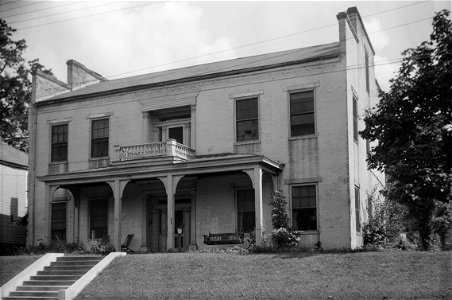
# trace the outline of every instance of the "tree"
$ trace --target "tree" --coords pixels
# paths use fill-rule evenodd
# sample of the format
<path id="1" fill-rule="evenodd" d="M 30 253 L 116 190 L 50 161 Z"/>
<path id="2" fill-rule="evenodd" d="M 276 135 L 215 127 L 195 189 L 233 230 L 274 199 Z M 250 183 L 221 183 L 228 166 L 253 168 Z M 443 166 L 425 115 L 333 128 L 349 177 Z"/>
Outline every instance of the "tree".
<path id="1" fill-rule="evenodd" d="M 8 26 L 5 20 L 0 19 L 0 138 L 7 143 L 21 150 L 27 151 L 28 147 L 28 108 L 31 98 L 31 74 L 39 69 L 48 74 L 52 75 L 51 69 L 44 69 L 44 66 L 37 59 L 26 62 L 23 55 L 27 47 L 26 43 L 24 39 L 16 41 L 12 39 L 12 35 L 16 30 Z"/>
<path id="2" fill-rule="evenodd" d="M 436 14 L 433 20 L 433 31 L 430 37 L 430 41 L 426 41 L 414 49 L 407 49 L 402 53 L 403 59 L 399 70 L 395 78 L 390 80 L 390 88 L 388 92 L 380 91 L 380 103 L 371 111 L 367 111 L 364 120 L 367 128 L 360 133 L 362 137 L 377 144 L 372 149 L 367 161 L 370 168 L 376 168 L 387 173 L 388 184 L 385 192 L 388 200 L 399 202 L 407 207 L 409 216 L 416 231 L 418 231 L 422 248 L 428 249 L 432 233 L 439 233 L 444 245 L 446 232 L 452 221 L 451 214 L 452 146 L 452 24 L 447 9 Z"/>

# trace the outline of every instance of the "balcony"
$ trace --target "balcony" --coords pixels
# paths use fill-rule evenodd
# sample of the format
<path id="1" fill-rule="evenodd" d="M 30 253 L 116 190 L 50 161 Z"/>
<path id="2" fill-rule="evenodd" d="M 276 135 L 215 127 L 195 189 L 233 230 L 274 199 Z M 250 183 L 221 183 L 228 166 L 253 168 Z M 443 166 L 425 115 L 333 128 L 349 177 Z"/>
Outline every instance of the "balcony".
<path id="1" fill-rule="evenodd" d="M 187 146 L 179 143 L 174 139 L 170 139 L 165 142 L 158 142 L 145 144 L 125 146 L 119 146 L 119 162 L 128 162 L 136 160 L 151 159 L 172 159 L 176 161 L 184 161 L 192 159 L 195 157 L 195 151 Z"/>

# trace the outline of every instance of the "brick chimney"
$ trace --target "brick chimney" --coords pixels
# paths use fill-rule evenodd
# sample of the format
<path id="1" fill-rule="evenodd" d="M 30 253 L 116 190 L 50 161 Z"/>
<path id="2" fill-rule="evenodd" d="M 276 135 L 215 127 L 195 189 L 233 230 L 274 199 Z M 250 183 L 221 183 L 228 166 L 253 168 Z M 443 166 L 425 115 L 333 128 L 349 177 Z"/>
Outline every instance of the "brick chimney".
<path id="1" fill-rule="evenodd" d="M 37 70 L 33 75 L 33 101 L 38 102 L 60 94 L 69 92 L 71 90 L 70 86 L 63 82 L 59 80 L 55 77 L 47 74 L 39 70 Z"/>
<path id="2" fill-rule="evenodd" d="M 107 81 L 107 79 L 95 72 L 89 69 L 82 64 L 75 60 L 68 60 L 66 64 L 67 64 L 67 81 L 72 90 L 75 90 L 89 85 L 96 84 L 100 82 Z"/>

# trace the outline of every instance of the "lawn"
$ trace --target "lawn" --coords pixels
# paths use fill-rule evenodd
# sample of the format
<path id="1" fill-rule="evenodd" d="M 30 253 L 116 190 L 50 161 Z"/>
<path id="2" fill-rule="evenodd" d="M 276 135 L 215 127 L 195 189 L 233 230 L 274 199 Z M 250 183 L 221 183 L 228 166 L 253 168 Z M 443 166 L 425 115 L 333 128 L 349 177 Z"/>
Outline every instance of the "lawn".
<path id="1" fill-rule="evenodd" d="M 182 253 L 130 255 L 117 259 L 80 294 L 76 299 L 132 299 L 181 298 L 221 298 L 225 299 L 238 298 L 266 298 L 281 299 L 292 298 L 355 299 L 359 298 L 380 299 L 418 298 L 427 299 L 452 299 L 452 287 L 451 252 L 415 252 L 392 251 L 388 252 L 370 252 L 335 254 L 249 254 L 243 255 L 231 253 Z"/>
<path id="2" fill-rule="evenodd" d="M 35 261 L 41 257 L 41 255 L 31 255 L 27 256 L 0 256 L 0 287 L 7 282 Z"/>

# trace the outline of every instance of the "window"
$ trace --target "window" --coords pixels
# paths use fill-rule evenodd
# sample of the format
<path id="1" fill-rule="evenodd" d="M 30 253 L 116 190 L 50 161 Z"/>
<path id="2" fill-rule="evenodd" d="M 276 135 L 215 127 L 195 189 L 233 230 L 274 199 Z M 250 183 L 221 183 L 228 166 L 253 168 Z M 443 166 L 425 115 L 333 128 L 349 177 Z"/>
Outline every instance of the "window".
<path id="1" fill-rule="evenodd" d="M 366 140 L 366 153 L 367 157 L 369 156 L 371 151 L 370 142 L 369 140 Z"/>
<path id="2" fill-rule="evenodd" d="M 98 120 L 92 120 L 91 145 L 91 157 L 95 158 L 96 157 L 104 157 L 108 156 L 109 140 L 109 119 L 102 119 Z"/>
<path id="3" fill-rule="evenodd" d="M 293 228 L 296 230 L 317 230 L 317 222 L 316 199 L 316 185 L 306 185 L 304 186 L 292 186 L 292 212 Z"/>
<path id="4" fill-rule="evenodd" d="M 358 100 L 356 96 L 354 94 L 353 97 L 353 135 L 355 142 L 358 142 Z"/>
<path id="5" fill-rule="evenodd" d="M 258 98 L 253 98 L 249 99 L 244 99 L 236 100 L 236 138 L 237 142 L 241 142 L 255 140 L 259 140 L 258 125 Z"/>
<path id="6" fill-rule="evenodd" d="M 107 231 L 108 221 L 108 199 L 101 199 L 99 200 L 90 200 L 90 235 L 91 239 L 100 239 L 108 235 Z"/>
<path id="7" fill-rule="evenodd" d="M 370 80 L 369 75 L 370 77 L 369 70 L 369 57 L 367 51 L 365 53 L 365 65 L 366 87 L 366 91 L 369 92 L 370 90 Z"/>
<path id="8" fill-rule="evenodd" d="M 239 233 L 250 232 L 255 230 L 255 212 L 254 193 L 254 189 L 245 189 L 243 190 L 237 190 L 237 218 L 238 224 L 237 228 Z"/>
<path id="9" fill-rule="evenodd" d="M 290 128 L 292 137 L 297 136 L 301 136 L 306 135 L 315 134 L 315 128 L 314 105 L 314 91 L 313 90 L 309 91 L 297 92 L 290 94 Z"/>
<path id="10" fill-rule="evenodd" d="M 60 240 L 61 241 L 65 241 L 66 239 L 66 202 L 57 202 L 51 204 L 51 240 L 54 241 Z"/>
<path id="11" fill-rule="evenodd" d="M 65 125 L 60 125 L 52 126 L 51 150 L 51 161 L 54 162 L 67 161 L 68 141 L 68 124 L 63 124 Z"/>
<path id="12" fill-rule="evenodd" d="M 356 230 L 359 234 L 361 232 L 361 228 L 360 211 L 360 191 L 359 187 L 355 186 L 355 212 L 356 226 Z"/>
<path id="13" fill-rule="evenodd" d="M 18 198 L 14 197 L 11 197 L 10 208 L 10 221 L 13 222 L 15 221 L 18 216 Z"/>

